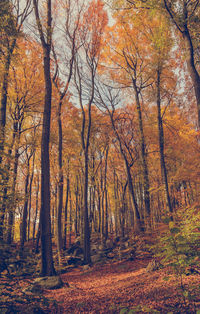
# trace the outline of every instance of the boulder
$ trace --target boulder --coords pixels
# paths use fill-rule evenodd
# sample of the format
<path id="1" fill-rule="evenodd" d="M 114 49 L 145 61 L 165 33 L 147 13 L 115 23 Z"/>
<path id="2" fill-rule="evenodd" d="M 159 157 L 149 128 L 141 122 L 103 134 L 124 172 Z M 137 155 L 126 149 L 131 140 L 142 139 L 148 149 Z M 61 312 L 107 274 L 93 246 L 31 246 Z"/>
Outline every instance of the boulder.
<path id="1" fill-rule="evenodd" d="M 39 289 L 39 286 L 42 289 L 58 289 L 62 287 L 63 285 L 63 283 L 60 277 L 58 276 L 46 276 L 48 277 L 43 277 L 37 278 L 33 281 L 32 285 L 37 287 L 35 288 L 38 289 Z"/>

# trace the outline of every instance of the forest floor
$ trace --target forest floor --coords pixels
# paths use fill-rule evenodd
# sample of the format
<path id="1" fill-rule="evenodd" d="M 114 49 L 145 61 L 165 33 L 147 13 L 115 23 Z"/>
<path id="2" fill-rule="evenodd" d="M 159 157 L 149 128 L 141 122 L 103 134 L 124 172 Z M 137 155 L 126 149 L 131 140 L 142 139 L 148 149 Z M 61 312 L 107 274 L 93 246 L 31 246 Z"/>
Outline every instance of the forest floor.
<path id="1" fill-rule="evenodd" d="M 200 275 L 191 275 L 184 278 L 185 292 L 185 301 L 183 294 L 180 289 L 179 282 L 177 278 L 169 274 L 169 269 L 165 268 L 147 273 L 146 268 L 150 259 L 137 259 L 133 261 L 123 261 L 113 262 L 102 265 L 96 265 L 84 271 L 83 267 L 74 268 L 67 273 L 61 275 L 63 281 L 65 285 L 60 289 L 51 291 L 46 291 L 45 296 L 56 300 L 59 304 L 57 309 L 49 310 L 49 313 L 67 313 L 71 314 L 76 313 L 148 313 L 200 313 L 200 292 L 199 288 L 200 280 Z M 188 299 L 188 293 L 195 295 L 195 301 Z"/>
<path id="2" fill-rule="evenodd" d="M 50 290 L 43 290 L 37 294 L 31 293 L 24 295 L 23 290 L 32 285 L 33 277 L 25 277 L 0 278 L 1 302 L 0 313 L 7 314 L 26 313 L 31 314 L 40 313 L 63 314 L 94 313 L 98 314 L 149 313 L 189 313 L 200 314 L 200 274 L 194 274 L 184 277 L 183 281 L 184 287 L 184 291 L 180 289 L 180 282 L 178 278 L 173 275 L 169 267 L 162 268 L 155 271 L 147 271 L 147 266 L 152 259 L 149 257 L 136 258 L 132 261 L 129 260 L 113 261 L 96 264 L 92 267 L 86 266 L 80 266 L 73 268 L 69 268 L 67 272 L 60 275 L 64 285 L 60 289 Z M 38 298 L 49 302 L 39 306 Z M 10 303 L 8 295 L 10 290 L 14 294 Z M 195 297 L 192 300 L 191 296 Z"/>

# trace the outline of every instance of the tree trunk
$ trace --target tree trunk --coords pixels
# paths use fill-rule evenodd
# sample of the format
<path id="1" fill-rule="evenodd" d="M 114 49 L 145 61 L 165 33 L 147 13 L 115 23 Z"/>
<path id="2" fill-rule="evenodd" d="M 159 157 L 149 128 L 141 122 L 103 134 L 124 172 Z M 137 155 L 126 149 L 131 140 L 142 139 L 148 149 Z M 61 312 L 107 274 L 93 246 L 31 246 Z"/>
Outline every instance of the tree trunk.
<path id="1" fill-rule="evenodd" d="M 43 123 L 42 131 L 41 152 L 41 201 L 40 222 L 41 244 L 41 259 L 42 264 L 41 271 L 41 276 L 52 276 L 56 273 L 54 268 L 52 251 L 51 228 L 50 205 L 50 173 L 49 150 L 50 127 L 51 113 L 51 108 L 52 88 L 50 68 L 50 58 L 51 46 L 52 30 L 51 23 L 52 19 L 51 10 L 51 0 L 46 0 L 47 8 L 47 18 L 46 41 L 39 15 L 38 0 L 33 0 L 34 7 L 35 11 L 35 15 L 39 33 L 43 49 L 44 72 L 45 84 L 45 97 L 44 102 Z"/>
<path id="2" fill-rule="evenodd" d="M 118 179 L 114 168 L 114 192 L 115 208 L 114 216 L 115 220 L 115 234 L 117 238 L 118 234 L 118 228 L 119 230 L 118 223 L 118 206 L 119 208 L 118 203 L 119 203 L 118 194 Z"/>
<path id="3" fill-rule="evenodd" d="M 79 233 L 78 228 L 78 220 L 79 204 L 79 191 L 78 180 L 78 176 L 76 176 L 76 180 L 75 193 L 75 208 L 76 206 L 75 211 L 75 233 L 76 237 L 77 237 Z"/>
<path id="4" fill-rule="evenodd" d="M 128 185 L 131 196 L 134 213 L 134 232 L 136 233 L 140 233 L 142 229 L 140 218 L 140 216 L 136 199 L 132 180 L 131 171 L 126 155 L 123 149 L 120 137 L 116 129 L 114 120 L 113 115 L 113 113 L 109 112 L 109 115 L 111 120 L 112 126 L 119 144 L 120 152 L 124 160 L 126 172 L 127 174 Z"/>
<path id="5" fill-rule="evenodd" d="M 72 230 L 72 201 L 71 196 L 71 192 L 69 189 L 69 247 L 71 246 Z"/>
<path id="6" fill-rule="evenodd" d="M 198 126 L 200 129 L 200 76 L 196 68 L 194 60 L 194 50 L 193 45 L 187 25 L 185 25 L 185 29 L 183 33 L 183 37 L 185 45 L 186 53 L 186 60 L 189 73 L 192 80 L 195 93 L 197 106 L 198 116 Z"/>
<path id="7" fill-rule="evenodd" d="M 15 209 L 15 196 L 16 192 L 17 174 L 18 170 L 19 152 L 20 135 L 20 131 L 18 129 L 18 131 L 15 149 L 14 164 L 13 175 L 12 179 L 11 196 L 11 201 L 9 206 L 8 217 L 8 228 L 7 232 L 6 239 L 7 244 L 11 244 L 12 240 L 12 234 L 14 221 Z"/>
<path id="8" fill-rule="evenodd" d="M 57 116 L 58 128 L 59 139 L 58 152 L 58 159 L 59 173 L 58 192 L 58 202 L 57 221 L 57 242 L 58 254 L 58 258 L 59 264 L 61 264 L 62 256 L 63 245 L 62 232 L 62 219 L 63 199 L 63 168 L 62 163 L 63 165 L 62 156 L 62 128 L 61 113 L 62 101 L 60 101 L 59 104 Z"/>
<path id="9" fill-rule="evenodd" d="M 38 212 L 38 203 L 39 187 L 39 175 L 37 175 L 37 179 L 36 194 L 36 203 L 35 216 L 33 226 L 33 242 L 35 237 L 36 224 Z"/>
<path id="10" fill-rule="evenodd" d="M 164 148 L 164 136 L 163 123 L 161 113 L 161 105 L 160 86 L 160 71 L 158 68 L 157 73 L 157 120 L 158 124 L 159 144 L 160 157 L 161 171 L 162 177 L 165 187 L 165 192 L 167 204 L 169 211 L 171 214 L 173 213 L 173 209 L 171 203 L 170 195 L 169 194 L 168 179 L 166 165 L 165 161 Z M 172 216 L 171 215 L 171 220 L 172 218 Z"/>
<path id="11" fill-rule="evenodd" d="M 189 73 L 192 80 L 196 98 L 198 115 L 198 126 L 200 129 L 200 76 L 197 70 L 194 59 L 194 49 L 192 40 L 188 26 L 188 23 L 190 20 L 191 15 L 195 16 L 195 10 L 198 10 L 199 3 L 195 8 L 194 11 L 190 12 L 190 17 L 189 15 L 188 6 L 190 5 L 190 1 L 183 1 L 182 4 L 183 13 L 180 19 L 180 16 L 176 16 L 174 12 L 171 9 L 170 2 L 169 4 L 167 0 L 164 0 L 164 5 L 174 24 L 178 30 L 182 35 L 185 46 L 186 54 L 186 60 Z M 183 24 L 183 27 L 180 25 Z"/>
<path id="12" fill-rule="evenodd" d="M 9 70 L 10 68 L 11 60 L 16 43 L 16 38 L 14 38 L 11 43 L 10 47 L 7 48 L 7 52 L 5 64 L 4 68 L 2 82 L 1 95 L 1 99 L 0 118 L 0 163 L 1 165 L 2 161 L 4 149 L 5 134 L 6 118 L 7 103 L 8 85 Z"/>
<path id="13" fill-rule="evenodd" d="M 84 260 L 85 264 L 87 264 L 91 263 L 90 250 L 90 230 L 88 214 L 88 147 L 85 152 L 85 178 L 84 187 Z"/>
<path id="14" fill-rule="evenodd" d="M 35 158 L 35 151 L 33 154 L 33 161 L 32 172 L 30 180 L 29 189 L 29 202 L 28 217 L 28 242 L 30 238 L 30 231 L 31 219 L 31 215 L 32 199 L 32 186 L 34 175 Z"/>
<path id="15" fill-rule="evenodd" d="M 144 189 L 144 193 L 145 213 L 145 221 L 148 228 L 150 216 L 150 203 L 149 184 L 149 179 L 147 162 L 146 157 L 145 146 L 145 142 L 143 126 L 142 113 L 141 108 L 138 91 L 137 87 L 134 80 L 133 85 L 134 85 L 135 97 L 137 109 L 139 123 L 140 143 L 141 160 L 142 164 L 143 179 Z"/>
<path id="16" fill-rule="evenodd" d="M 64 240 L 63 238 L 64 246 L 64 250 L 66 250 L 67 244 L 67 227 L 68 211 L 68 204 L 69 194 L 70 184 L 69 177 L 69 173 L 68 171 L 67 178 L 67 183 L 66 194 L 65 207 L 65 211 L 64 218 L 65 216 L 64 232 Z"/>
<path id="17" fill-rule="evenodd" d="M 27 222 L 28 210 L 29 192 L 28 194 L 29 179 L 30 175 L 29 170 L 29 163 L 28 161 L 27 173 L 25 183 L 25 200 L 23 212 L 22 217 L 21 229 L 20 240 L 20 249 L 21 253 L 22 253 L 24 246 L 24 244 L 27 238 Z"/>
<path id="18" fill-rule="evenodd" d="M 11 162 L 12 150 L 14 146 L 17 132 L 16 128 L 17 126 L 15 122 L 14 121 L 13 125 L 12 144 L 11 142 L 10 148 L 8 152 L 8 161 L 6 167 L 6 169 L 5 178 L 2 174 L 3 184 L 4 185 L 3 192 L 3 198 L 2 205 L 0 209 L 0 241 L 3 240 L 4 232 L 4 221 L 5 215 L 8 199 L 8 186 L 10 174 Z"/>
<path id="19" fill-rule="evenodd" d="M 108 194 L 107 187 L 107 172 L 108 156 L 109 146 L 107 146 L 106 151 L 105 160 L 105 164 L 104 181 L 104 192 L 105 208 L 105 240 L 107 240 L 108 236 L 108 196 L 107 192 Z"/>

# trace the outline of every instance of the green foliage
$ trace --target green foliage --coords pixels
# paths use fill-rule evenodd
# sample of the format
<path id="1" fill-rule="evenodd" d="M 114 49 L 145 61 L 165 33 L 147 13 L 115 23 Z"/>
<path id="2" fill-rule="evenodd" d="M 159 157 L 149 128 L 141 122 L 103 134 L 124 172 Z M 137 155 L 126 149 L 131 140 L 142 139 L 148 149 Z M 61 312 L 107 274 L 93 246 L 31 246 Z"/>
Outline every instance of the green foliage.
<path id="1" fill-rule="evenodd" d="M 169 226 L 167 231 L 164 235 L 160 237 L 158 244 L 154 245 L 154 250 L 156 257 L 161 258 L 163 266 L 170 266 L 174 273 L 177 277 L 180 289 L 184 302 L 188 304 L 194 300 L 195 296 L 192 296 L 187 288 L 183 285 L 183 277 L 190 275 L 194 273 L 200 273 L 199 265 L 200 257 L 200 222 L 200 214 L 196 208 L 187 208 L 178 212 L 174 221 L 169 221 L 165 219 L 165 223 Z M 167 281 L 170 279 L 170 276 L 163 279 Z"/>
<path id="2" fill-rule="evenodd" d="M 162 263 L 165 265 L 172 266 L 173 269 L 176 275 L 188 275 L 188 270 L 192 267 L 198 266 L 200 255 L 200 232 L 199 223 L 200 215 L 195 208 L 188 209 L 188 207 L 185 211 L 181 211 L 177 216 L 175 222 L 171 221 L 168 224 L 168 230 L 164 236 L 160 237 L 159 244 L 154 247 L 157 256 L 162 258 Z"/>

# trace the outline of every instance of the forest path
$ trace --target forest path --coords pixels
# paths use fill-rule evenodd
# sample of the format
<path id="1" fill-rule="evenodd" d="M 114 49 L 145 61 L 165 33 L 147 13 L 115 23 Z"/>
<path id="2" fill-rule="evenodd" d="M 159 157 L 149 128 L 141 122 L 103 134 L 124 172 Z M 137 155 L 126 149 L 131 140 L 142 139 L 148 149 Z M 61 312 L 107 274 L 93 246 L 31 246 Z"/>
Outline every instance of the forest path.
<path id="1" fill-rule="evenodd" d="M 143 260 L 128 261 L 114 262 L 102 265 L 96 265 L 84 272 L 82 267 L 73 270 L 61 276 L 64 283 L 69 283 L 70 287 L 65 286 L 57 290 L 47 292 L 46 296 L 54 299 L 60 304 L 57 313 L 67 313 L 71 314 L 76 313 L 120 313 L 121 310 L 126 308 L 130 310 L 137 307 L 136 313 L 153 313 L 155 309 L 160 313 L 167 313 L 171 311 L 172 307 L 178 310 L 170 313 L 185 313 L 182 307 L 183 303 L 177 291 L 177 279 L 172 277 L 171 280 L 166 282 L 165 277 L 168 276 L 167 269 L 163 269 L 155 272 L 146 272 L 146 267 L 149 263 L 149 259 Z M 194 276 L 189 276 L 186 281 L 198 282 L 200 279 Z"/>

